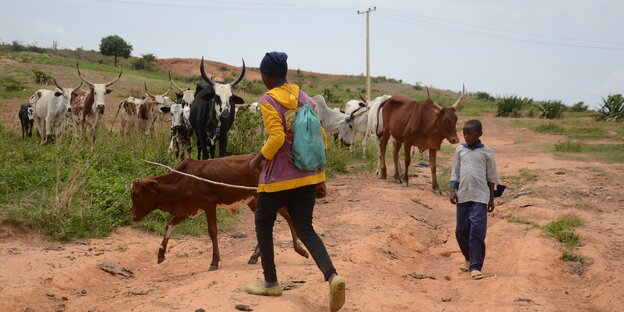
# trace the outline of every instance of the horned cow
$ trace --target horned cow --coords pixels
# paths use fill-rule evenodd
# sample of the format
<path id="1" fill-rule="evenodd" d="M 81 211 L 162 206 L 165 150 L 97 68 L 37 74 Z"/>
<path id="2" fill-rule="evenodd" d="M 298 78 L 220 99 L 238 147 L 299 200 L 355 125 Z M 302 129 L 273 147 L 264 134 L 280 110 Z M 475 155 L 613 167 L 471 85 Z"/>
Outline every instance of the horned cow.
<path id="1" fill-rule="evenodd" d="M 36 91 L 28 102 L 33 103 L 34 113 L 34 117 L 41 139 L 41 144 L 45 144 L 48 140 L 48 136 L 54 135 L 57 142 L 60 140 L 61 135 L 68 122 L 68 119 L 71 118 L 72 110 L 70 102 L 74 99 L 82 83 L 77 88 L 64 88 L 59 85 L 54 78 L 54 83 L 57 87 L 54 91 L 43 89 Z"/>
<path id="2" fill-rule="evenodd" d="M 391 136 L 394 140 L 393 145 L 393 157 L 395 169 L 394 177 L 396 182 L 408 186 L 408 173 L 411 157 L 411 147 L 416 146 L 420 151 L 429 150 L 430 165 L 433 191 L 441 193 L 436 176 L 436 152 L 440 149 L 442 141 L 446 139 L 453 144 L 460 143 L 456 130 L 457 117 L 456 112 L 463 97 L 465 89 L 463 89 L 459 97 L 451 107 L 443 107 L 432 100 L 427 89 L 428 99 L 421 101 L 417 101 L 401 96 L 393 96 L 381 104 L 378 110 L 382 111 L 383 123 L 383 130 L 380 141 L 380 157 L 381 163 L 380 178 L 385 179 L 387 175 L 385 160 L 385 151 Z M 404 150 L 405 167 L 402 179 L 399 175 L 399 152 L 402 143 Z"/>

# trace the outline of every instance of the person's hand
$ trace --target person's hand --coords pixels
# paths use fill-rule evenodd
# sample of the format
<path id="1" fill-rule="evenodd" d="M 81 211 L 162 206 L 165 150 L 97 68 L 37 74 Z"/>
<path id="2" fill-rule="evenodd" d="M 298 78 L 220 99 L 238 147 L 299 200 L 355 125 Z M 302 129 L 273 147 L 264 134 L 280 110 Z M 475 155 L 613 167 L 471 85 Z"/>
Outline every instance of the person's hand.
<path id="1" fill-rule="evenodd" d="M 458 200 L 457 194 L 455 189 L 451 189 L 450 192 L 450 200 L 451 204 L 457 204 Z"/>
<path id="2" fill-rule="evenodd" d="M 260 173 L 260 168 L 259 168 L 261 163 L 264 158 L 262 154 L 263 153 L 258 153 L 256 156 L 249 161 L 248 166 L 249 173 L 252 177 L 257 178 L 259 177 Z"/>
<path id="3" fill-rule="evenodd" d="M 494 197 L 490 197 L 490 199 L 488 205 L 488 212 L 493 212 L 495 208 Z"/>

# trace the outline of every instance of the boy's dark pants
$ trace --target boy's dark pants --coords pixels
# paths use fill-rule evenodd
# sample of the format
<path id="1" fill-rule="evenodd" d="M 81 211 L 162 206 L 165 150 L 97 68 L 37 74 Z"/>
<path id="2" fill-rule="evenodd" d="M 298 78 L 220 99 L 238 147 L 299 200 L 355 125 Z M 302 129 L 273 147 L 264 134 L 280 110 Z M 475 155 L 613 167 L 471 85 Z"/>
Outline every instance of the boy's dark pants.
<path id="1" fill-rule="evenodd" d="M 261 261 L 266 282 L 276 282 L 277 280 L 274 258 L 273 229 L 274 223 L 276 219 L 277 211 L 281 207 L 286 206 L 292 220 L 298 236 L 310 253 L 321 271 L 324 275 L 325 280 L 329 280 L 332 274 L 337 273 L 324 245 L 320 238 L 314 230 L 312 224 L 313 211 L 315 202 L 315 185 L 301 187 L 294 189 L 270 193 L 262 192 L 258 194 L 258 204 L 255 214 L 256 233 L 261 257 Z"/>
<path id="2" fill-rule="evenodd" d="M 457 207 L 457 214 L 456 237 L 462 253 L 467 261 L 470 261 L 470 270 L 481 270 L 484 262 L 485 252 L 485 240 L 487 225 L 487 205 L 482 203 L 475 202 L 458 203 Z"/>

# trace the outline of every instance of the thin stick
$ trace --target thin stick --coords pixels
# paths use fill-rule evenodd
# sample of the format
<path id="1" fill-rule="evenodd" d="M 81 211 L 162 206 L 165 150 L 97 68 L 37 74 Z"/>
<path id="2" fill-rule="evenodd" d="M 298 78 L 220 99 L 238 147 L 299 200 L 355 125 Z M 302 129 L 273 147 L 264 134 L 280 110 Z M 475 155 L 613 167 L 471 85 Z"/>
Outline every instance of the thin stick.
<path id="1" fill-rule="evenodd" d="M 236 185 L 219 182 L 206 179 L 193 175 L 176 170 L 170 167 L 163 164 L 158 163 L 145 160 L 143 160 L 144 162 L 148 164 L 157 165 L 168 169 L 173 172 L 186 176 L 202 181 L 213 184 L 228 187 L 248 190 L 252 190 L 257 191 L 257 187 L 252 187 Z"/>

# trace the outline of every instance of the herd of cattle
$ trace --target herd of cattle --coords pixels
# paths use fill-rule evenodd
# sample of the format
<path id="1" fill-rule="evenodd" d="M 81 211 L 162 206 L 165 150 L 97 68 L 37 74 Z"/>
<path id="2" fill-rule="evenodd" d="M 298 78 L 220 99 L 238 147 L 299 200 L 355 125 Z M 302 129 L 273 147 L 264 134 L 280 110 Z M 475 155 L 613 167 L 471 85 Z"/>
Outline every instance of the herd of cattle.
<path id="1" fill-rule="evenodd" d="M 423 101 L 417 101 L 401 96 L 383 95 L 369 101 L 362 98 L 348 101 L 344 110 L 329 108 L 321 94 L 311 98 L 317 103 L 317 112 L 326 133 L 342 140 L 346 145 L 353 146 L 357 134 L 361 135 L 363 149 L 369 136 L 375 140 L 379 152 L 377 174 L 381 178 L 386 178 L 385 151 L 388 143 L 393 142 L 395 168 L 394 177 L 397 182 L 407 185 L 411 146 L 417 147 L 420 151 L 429 150 L 433 191 L 439 191 L 436 175 L 436 153 L 444 139 L 454 144 L 459 142 L 455 128 L 457 121 L 456 111 L 464 94 L 464 89 L 455 103 L 450 107 L 439 106 L 431 98 L 427 89 L 428 98 Z M 237 111 L 244 109 L 257 111 L 257 103 L 245 106 L 243 99 L 233 93 L 244 77 L 246 71 L 244 60 L 241 72 L 235 80 L 229 83 L 215 81 L 206 74 L 202 57 L 199 67 L 203 81 L 197 84 L 195 90 L 179 88 L 169 74 L 170 88 L 163 94 L 152 94 L 145 83 L 145 95 L 127 98 L 120 103 L 113 121 L 113 126 L 119 116 L 121 134 L 127 134 L 137 131 L 147 134 L 153 133 L 156 120 L 169 113 L 171 117 L 171 136 L 169 152 L 182 160 L 191 155 L 191 137 L 194 132 L 197 143 L 197 159 L 215 158 L 215 151 L 218 143 L 220 157 L 226 156 L 228 133 L 234 122 Z M 53 135 L 58 141 L 65 128 L 72 128 L 76 138 L 89 136 L 93 145 L 106 108 L 106 95 L 111 92 L 110 87 L 121 78 L 123 71 L 114 79 L 105 83 L 94 83 L 83 77 L 77 64 L 77 73 L 81 81 L 77 87 L 63 88 L 54 78 L 55 90 L 39 89 L 30 98 L 29 103 L 22 105 L 18 114 L 22 127 L 23 136 L 31 136 L 33 123 L 37 125 L 42 145 Z M 406 152 L 403 175 L 399 174 L 398 153 L 402 146 Z M 176 97 L 175 101 L 167 96 L 173 87 Z M 89 90 L 81 90 L 82 84 L 88 84 Z"/>

